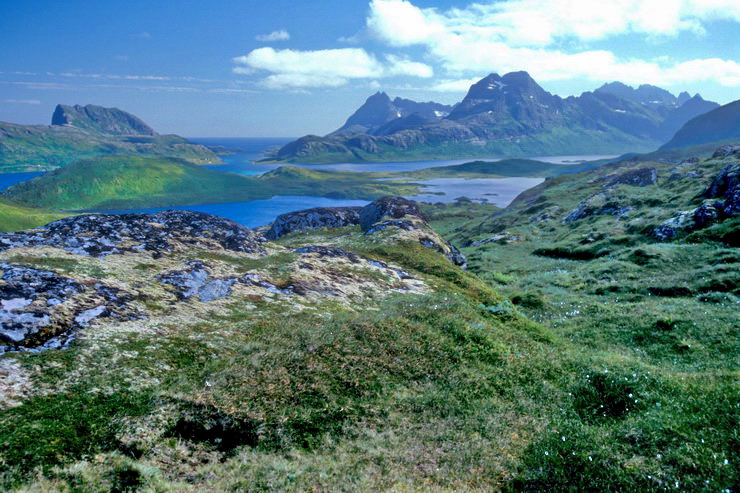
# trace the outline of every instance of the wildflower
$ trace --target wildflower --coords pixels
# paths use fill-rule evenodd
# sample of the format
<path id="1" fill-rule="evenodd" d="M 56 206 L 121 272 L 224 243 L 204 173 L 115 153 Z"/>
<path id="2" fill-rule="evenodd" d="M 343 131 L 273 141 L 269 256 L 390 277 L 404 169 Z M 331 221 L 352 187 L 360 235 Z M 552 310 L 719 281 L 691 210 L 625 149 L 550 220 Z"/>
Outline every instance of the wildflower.
<path id="1" fill-rule="evenodd" d="M 566 440 L 565 436 L 562 436 L 561 439 L 562 441 L 566 441 Z"/>
<path id="2" fill-rule="evenodd" d="M 548 456 L 550 454 L 548 453 L 550 452 L 546 451 L 545 450 L 544 455 Z"/>
<path id="3" fill-rule="evenodd" d="M 593 461 L 592 456 L 590 456 L 588 457 L 589 461 L 592 461 L 592 459 Z"/>

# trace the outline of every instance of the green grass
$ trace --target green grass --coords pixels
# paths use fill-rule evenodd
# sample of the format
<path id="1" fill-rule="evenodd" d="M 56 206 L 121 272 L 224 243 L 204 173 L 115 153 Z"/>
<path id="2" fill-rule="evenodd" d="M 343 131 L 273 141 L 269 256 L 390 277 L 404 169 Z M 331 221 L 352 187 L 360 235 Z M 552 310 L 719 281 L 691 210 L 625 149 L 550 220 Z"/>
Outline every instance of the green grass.
<path id="1" fill-rule="evenodd" d="M 68 350 L 10 356 L 32 375 L 33 389 L 44 389 L 15 408 L 0 411 L 0 458 L 5 488 L 20 487 L 36 491 L 103 491 L 130 488 L 154 491 L 208 490 L 213 491 L 724 491 L 737 485 L 738 357 L 738 252 L 720 227 L 707 236 L 689 235 L 678 241 L 660 244 L 645 234 L 646 228 L 698 202 L 696 196 L 723 164 L 707 160 L 695 165 L 703 178 L 668 178 L 669 163 L 643 163 L 659 169 L 658 186 L 614 188 L 615 198 L 635 207 L 631 217 L 594 216 L 564 225 L 560 219 L 579 202 L 602 187 L 597 178 L 619 170 L 616 165 L 546 182 L 503 211 L 489 205 L 466 203 L 423 208 L 435 228 L 460 246 L 505 231 L 521 239 L 464 248 L 471 269 L 462 272 L 434 251 L 412 242 L 392 243 L 380 235 L 365 236 L 355 228 L 303 232 L 283 238 L 276 247 L 328 243 L 400 266 L 428 285 L 428 294 L 399 293 L 351 306 L 320 300 L 301 310 L 263 300 L 243 299 L 175 321 L 164 319 L 150 328 L 109 335 L 91 330 Z M 179 257 L 245 270 L 279 270 L 295 261 L 294 253 L 280 252 L 259 260 L 192 250 Z M 135 269 L 153 277 L 159 264 L 140 261 Z M 530 219 L 555 206 L 559 215 L 545 222 Z M 585 259 L 563 258 L 571 251 L 605 253 Z M 50 259 L 49 268 L 75 270 L 76 266 Z M 534 254 L 546 248 L 554 255 Z"/>
<path id="2" fill-rule="evenodd" d="M 206 169 L 182 160 L 167 158 L 136 158 L 119 156 L 80 161 L 23 183 L 16 184 L 4 192 L 6 196 L 22 203 L 56 210 L 92 210 L 138 208 L 244 201 L 269 198 L 276 195 L 314 195 L 335 198 L 373 199 L 385 195 L 412 194 L 418 189 L 412 184 L 383 182 L 359 173 L 305 170 L 293 167 L 280 168 L 258 177 L 250 177 Z"/>
<path id="3" fill-rule="evenodd" d="M 27 206 L 7 199 L 0 198 L 0 232 L 13 232 L 38 227 L 66 216 L 66 214 L 54 212 Z"/>

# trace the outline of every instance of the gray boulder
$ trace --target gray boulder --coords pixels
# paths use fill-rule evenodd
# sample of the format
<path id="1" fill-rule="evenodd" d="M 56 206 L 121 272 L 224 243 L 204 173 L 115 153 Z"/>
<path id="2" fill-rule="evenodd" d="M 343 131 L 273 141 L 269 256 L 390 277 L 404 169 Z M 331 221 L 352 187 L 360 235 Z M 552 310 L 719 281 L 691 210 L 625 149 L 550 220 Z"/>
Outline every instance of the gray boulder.
<path id="1" fill-rule="evenodd" d="M 53 272 L 15 264 L 0 263 L 0 353 L 11 350 L 61 346 L 72 340 L 74 330 L 88 325 L 98 318 L 105 317 L 123 321 L 141 317 L 140 313 L 128 305 L 133 296 L 118 289 L 98 283 L 89 288 L 73 279 L 59 275 Z"/>
<path id="2" fill-rule="evenodd" d="M 327 227 L 335 228 L 355 225 L 359 224 L 360 218 L 360 207 L 352 207 L 330 208 L 319 207 L 315 208 L 282 214 L 275 219 L 268 230 L 265 234 L 266 239 L 274 241 L 289 233 L 310 229 L 317 229 Z"/>
<path id="3" fill-rule="evenodd" d="M 631 170 L 610 178 L 608 184 L 610 186 L 621 184 L 640 187 L 648 186 L 657 184 L 657 169 L 653 168 L 641 168 L 639 169 Z"/>
<path id="4" fill-rule="evenodd" d="M 722 158 L 727 157 L 733 155 L 740 155 L 740 145 L 734 144 L 728 144 L 730 145 L 725 145 L 721 147 L 713 154 L 712 158 Z"/>
<path id="5" fill-rule="evenodd" d="M 419 206 L 416 202 L 397 196 L 387 196 L 376 200 L 361 209 L 359 213 L 359 223 L 363 231 L 366 232 L 372 228 L 374 224 L 384 218 L 399 219 L 405 216 L 414 216 L 426 221 L 426 220 Z"/>
<path id="6" fill-rule="evenodd" d="M 69 217 L 51 223 L 43 227 L 20 233 L 0 234 L 0 251 L 13 247 L 46 246 L 61 248 L 76 254 L 97 257 L 124 253 L 128 251 L 150 251 L 156 258 L 163 253 L 175 250 L 179 245 L 198 246 L 212 248 L 217 247 L 238 252 L 265 253 L 260 243 L 265 240 L 248 228 L 228 219 L 198 212 L 178 210 L 169 210 L 153 214 L 94 214 Z"/>

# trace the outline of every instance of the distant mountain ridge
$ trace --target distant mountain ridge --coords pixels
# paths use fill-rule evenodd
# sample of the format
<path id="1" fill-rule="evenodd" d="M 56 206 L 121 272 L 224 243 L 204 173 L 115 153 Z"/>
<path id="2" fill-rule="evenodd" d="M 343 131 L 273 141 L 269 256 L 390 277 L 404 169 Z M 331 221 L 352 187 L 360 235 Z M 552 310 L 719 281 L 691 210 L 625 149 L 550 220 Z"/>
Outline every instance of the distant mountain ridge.
<path id="1" fill-rule="evenodd" d="M 453 107 L 433 102 L 426 102 L 422 103 L 397 97 L 393 100 L 384 92 L 378 92 L 368 98 L 360 108 L 348 118 L 344 125 L 327 136 L 342 135 L 371 134 L 388 123 L 397 119 L 415 115 L 415 120 L 421 122 L 435 121 L 448 115 Z"/>
<path id="2" fill-rule="evenodd" d="M 561 98 L 546 91 L 525 71 L 502 75 L 491 74 L 472 85 L 464 99 L 455 106 L 446 106 L 435 103 L 416 103 L 416 108 L 404 107 L 400 99 L 391 100 L 386 93 L 379 92 L 372 96 L 347 121 L 343 127 L 324 137 L 309 135 L 288 144 L 272 156 L 274 161 L 311 163 L 435 159 L 502 156 L 511 157 L 566 154 L 613 154 L 654 150 L 672 137 L 673 133 L 691 118 L 716 108 L 718 104 L 682 93 L 677 97 L 665 90 L 654 86 L 642 85 L 636 89 L 618 82 L 611 83 L 576 97 Z"/>
<path id="3" fill-rule="evenodd" d="M 695 117 L 686 123 L 677 131 L 672 139 L 660 148 L 663 150 L 703 144 L 731 139 L 740 139 L 740 99 L 732 102 Z"/>
<path id="4" fill-rule="evenodd" d="M 84 106 L 78 105 L 70 106 L 58 104 L 52 116 L 51 125 L 68 125 L 97 132 L 118 135 L 143 135 L 154 136 L 159 135 L 152 128 L 136 116 L 117 108 L 107 108 L 95 105 L 88 105 Z"/>
<path id="5" fill-rule="evenodd" d="M 57 105 L 50 126 L 40 125 L 21 125 L 12 123 L 0 122 L 0 172 L 42 171 L 58 168 L 79 160 L 97 158 L 110 155 L 149 156 L 180 158 L 196 164 L 219 164 L 221 159 L 204 146 L 193 143 L 178 135 L 160 135 L 138 117 L 117 108 L 107 108 L 95 105 L 75 106 Z"/>

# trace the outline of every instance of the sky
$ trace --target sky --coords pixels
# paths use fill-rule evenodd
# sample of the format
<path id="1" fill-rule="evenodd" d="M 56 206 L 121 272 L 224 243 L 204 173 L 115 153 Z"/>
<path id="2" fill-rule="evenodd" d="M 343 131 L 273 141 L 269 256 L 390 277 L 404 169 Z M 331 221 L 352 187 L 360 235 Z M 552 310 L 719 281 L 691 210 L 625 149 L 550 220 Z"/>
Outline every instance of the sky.
<path id="1" fill-rule="evenodd" d="M 117 107 L 135 114 L 162 133 L 175 133 L 189 137 L 295 137 L 307 134 L 325 134 L 341 126 L 348 116 L 376 91 L 417 100 L 453 103 L 462 99 L 471 83 L 489 74 L 526 70 L 547 90 L 564 97 L 579 94 L 616 80 L 635 86 L 644 83 L 658 85 L 676 93 L 685 90 L 723 104 L 740 98 L 740 1 L 736 0 L 436 0 L 140 0 L 114 1 L 84 0 L 0 0 L 0 120 L 26 124 L 48 124 L 56 104 L 94 104 Z"/>

